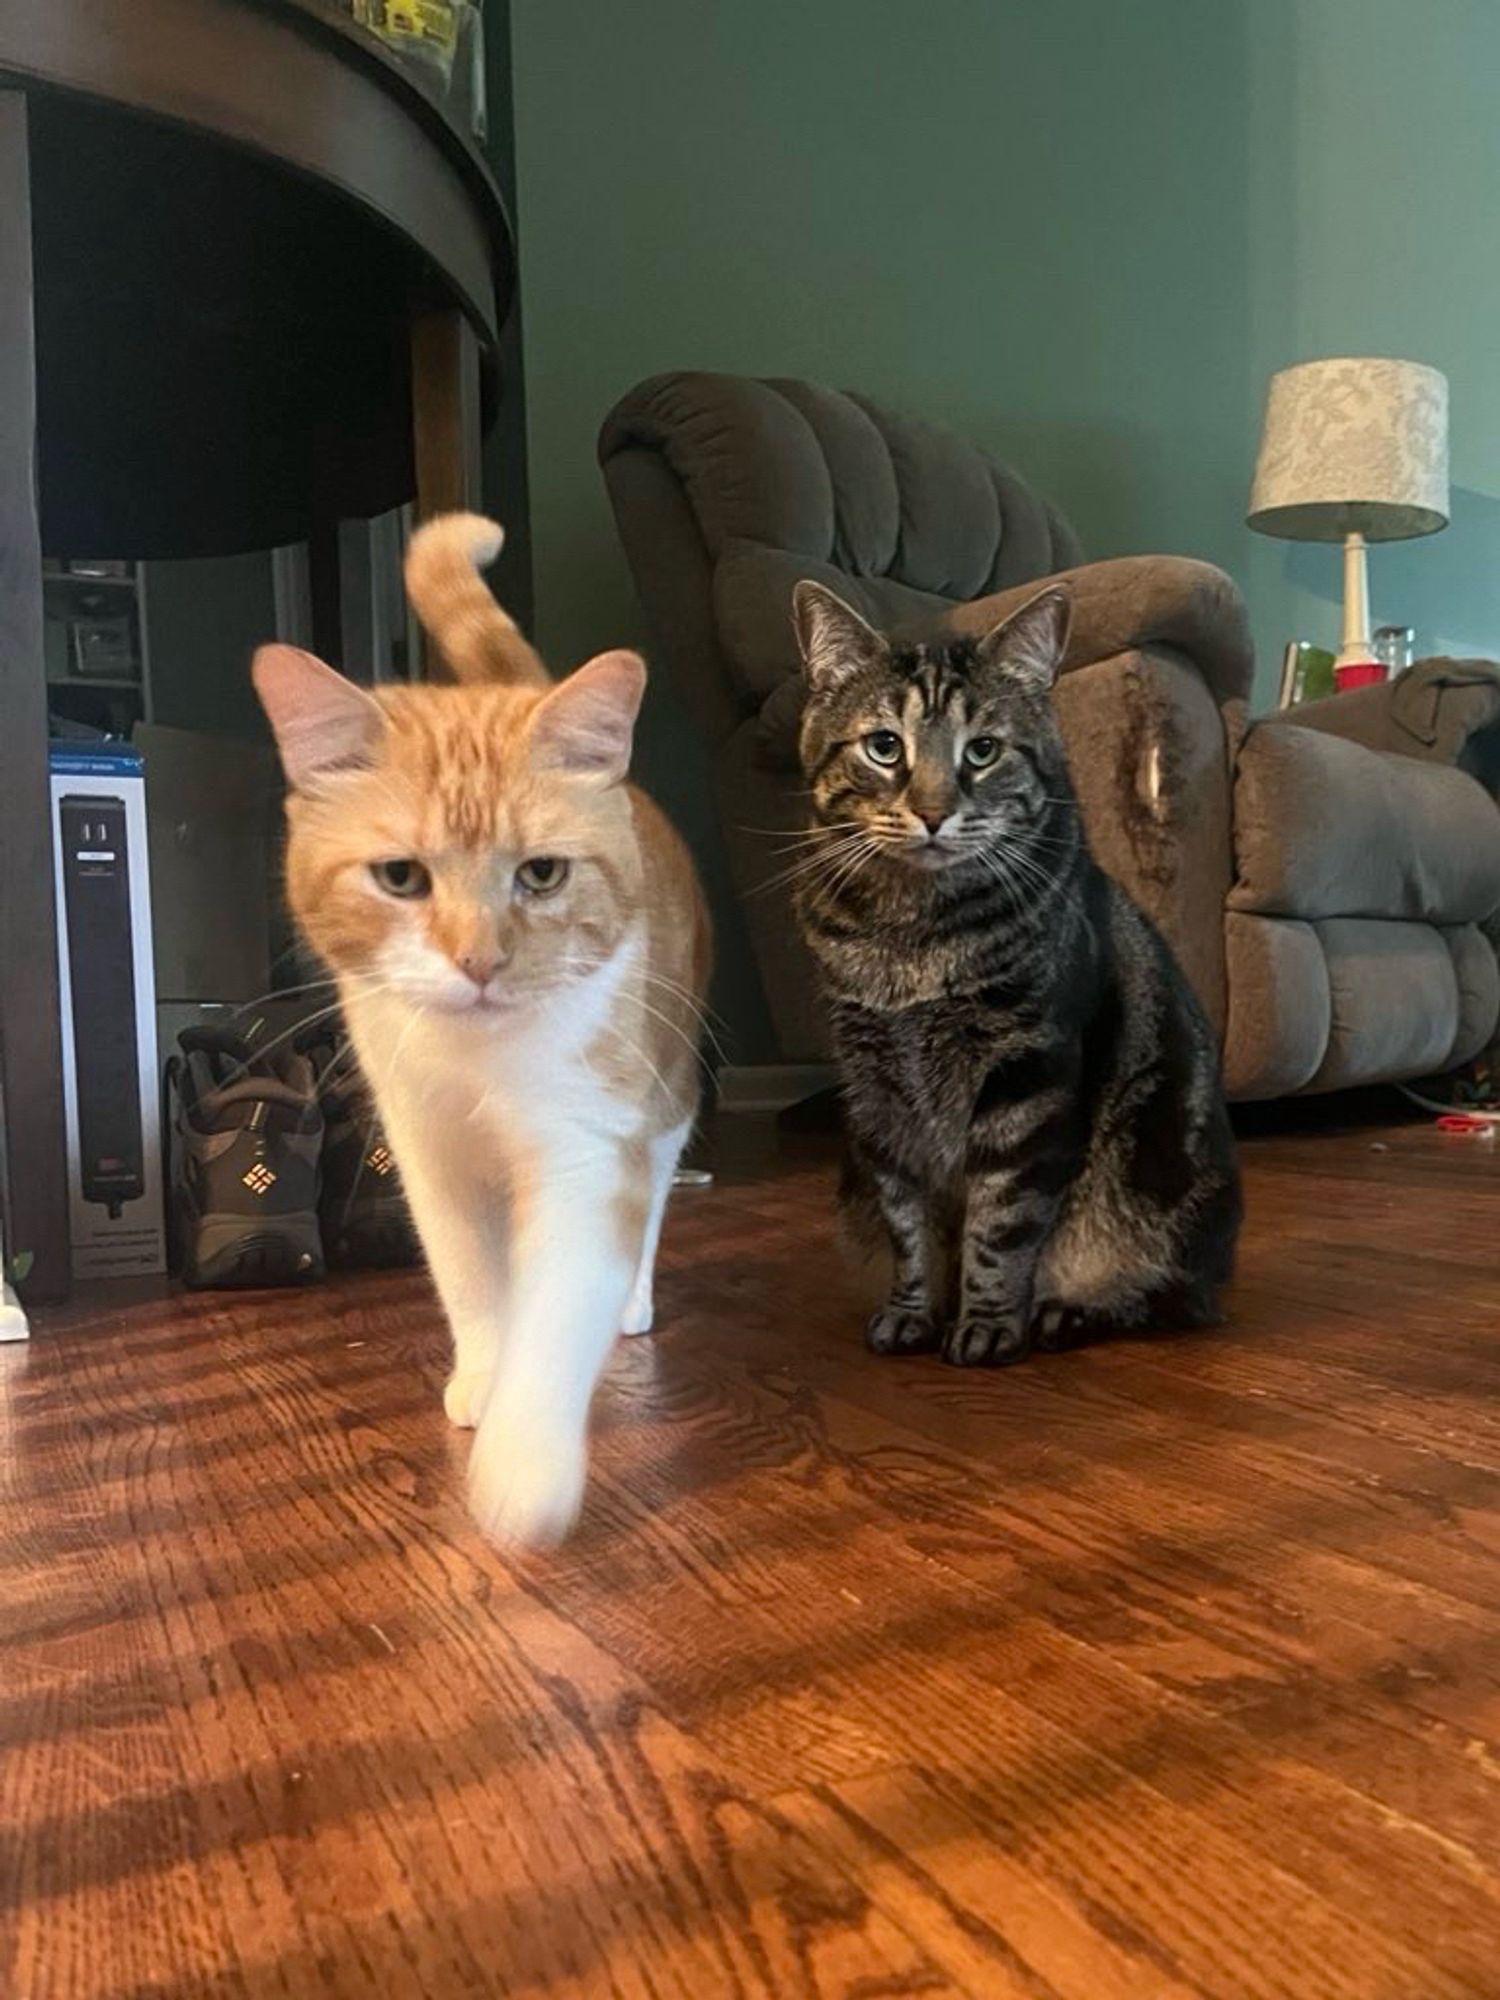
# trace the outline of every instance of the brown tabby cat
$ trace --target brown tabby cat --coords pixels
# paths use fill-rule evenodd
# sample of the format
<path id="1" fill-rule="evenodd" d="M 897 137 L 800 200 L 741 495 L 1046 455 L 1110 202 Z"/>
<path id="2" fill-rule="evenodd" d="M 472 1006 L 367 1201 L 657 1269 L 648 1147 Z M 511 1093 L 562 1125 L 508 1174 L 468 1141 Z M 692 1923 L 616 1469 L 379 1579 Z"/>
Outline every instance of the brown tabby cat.
<path id="1" fill-rule="evenodd" d="M 1045 588 L 982 638 L 891 642 L 824 586 L 805 580 L 795 590 L 795 621 L 810 683 L 800 743 L 822 855 L 799 875 L 801 920 L 829 1002 L 851 1140 L 846 1202 L 855 1222 L 873 1210 L 894 1258 L 891 1295 L 866 1332 L 879 1354 L 938 1348 L 956 1366 L 997 1366 L 1122 1325 L 1210 1325 L 1230 1274 L 1242 1209 L 1215 1034 L 1161 934 L 1090 854 L 1050 693 L 1067 643 L 1072 602 L 1065 584 Z"/>
<path id="2" fill-rule="evenodd" d="M 444 1402 L 453 1423 L 476 1428 L 469 1481 L 475 1517 L 494 1536 L 536 1544 L 565 1535 L 582 1503 L 589 1401 L 616 1334 L 650 1330 L 654 1255 L 673 1173 L 694 1119 L 698 1093 L 698 1028 L 710 955 L 707 917 L 688 852 L 659 810 L 624 782 L 646 670 L 633 652 L 605 652 L 556 685 L 476 573 L 499 553 L 500 528 L 474 515 L 434 520 L 414 536 L 406 569 L 411 600 L 461 682 L 362 690 L 309 655 L 279 644 L 257 653 L 254 680 L 276 733 L 289 786 L 288 895 L 304 936 L 334 971 L 358 1055 L 376 1095 L 451 1328 L 456 1355 Z"/>

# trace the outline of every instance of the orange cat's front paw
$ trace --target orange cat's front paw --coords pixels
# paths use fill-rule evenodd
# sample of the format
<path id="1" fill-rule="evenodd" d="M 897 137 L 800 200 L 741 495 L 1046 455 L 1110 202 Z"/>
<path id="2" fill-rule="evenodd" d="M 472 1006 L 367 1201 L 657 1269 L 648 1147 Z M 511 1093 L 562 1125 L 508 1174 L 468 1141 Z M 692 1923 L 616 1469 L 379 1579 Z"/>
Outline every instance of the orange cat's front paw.
<path id="1" fill-rule="evenodd" d="M 576 1521 L 582 1505 L 586 1472 L 586 1456 L 581 1443 L 556 1437 L 534 1427 L 511 1427 L 495 1411 L 478 1432 L 469 1465 L 469 1499 L 474 1517 L 487 1536 L 500 1543 L 531 1547 L 550 1547 L 564 1539 Z"/>
<path id="2" fill-rule="evenodd" d="M 652 1288 L 648 1281 L 643 1287 L 638 1280 L 628 1300 L 622 1320 L 621 1333 L 626 1336 L 638 1336 L 651 1332 L 654 1324 L 654 1305 Z"/>
<path id="3" fill-rule="evenodd" d="M 449 1421 L 458 1428 L 475 1429 L 482 1413 L 489 1377 L 484 1371 L 457 1371 L 449 1378 L 444 1390 L 444 1409 Z"/>

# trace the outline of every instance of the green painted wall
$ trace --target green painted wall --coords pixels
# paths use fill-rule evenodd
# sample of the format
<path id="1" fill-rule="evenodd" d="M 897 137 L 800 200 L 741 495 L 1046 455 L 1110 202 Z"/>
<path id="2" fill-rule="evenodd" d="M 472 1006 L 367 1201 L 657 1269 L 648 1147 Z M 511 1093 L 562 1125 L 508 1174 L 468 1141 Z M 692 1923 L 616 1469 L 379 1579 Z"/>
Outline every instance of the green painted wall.
<path id="1" fill-rule="evenodd" d="M 874 0 L 633 0 L 513 0 L 511 29 L 535 578 L 540 641 L 559 666 L 642 633 L 594 458 L 597 426 L 616 398 L 643 376 L 676 366 L 804 375 L 850 386 L 958 427 L 1009 460 L 1069 513 L 1091 555 L 1170 549 L 1223 563 L 1250 592 L 1264 698 L 1274 689 L 1283 640 L 1337 633 L 1337 552 L 1267 543 L 1242 521 L 1266 377 L 1286 361 L 1339 351 L 1406 353 L 1448 369 L 1454 389 L 1455 526 L 1433 541 L 1375 552 L 1374 614 L 1415 624 L 1428 645 L 1500 646 L 1495 556 L 1500 519 L 1500 372 L 1489 365 L 1500 294 L 1492 224 L 1500 178 L 1500 5 L 1472 0 L 932 0 L 925 7 Z M 683 719 L 657 688 L 643 734 L 643 775 L 693 835 L 729 914 L 701 756 Z M 731 917 L 727 987 L 737 1020 L 754 1014 Z"/>
<path id="2" fill-rule="evenodd" d="M 740 6 L 703 0 L 517 0 L 513 8 L 515 127 L 540 636 L 564 657 L 618 636 L 635 618 L 593 458 L 603 414 L 639 377 L 673 366 L 800 374 L 849 385 L 963 428 L 1014 462 L 1063 505 L 1095 552 L 1187 546 L 1220 556 L 1235 547 L 1242 500 L 1248 220 L 1246 75 L 1238 7 L 1179 0 L 1120 6 L 1117 0 L 942 0 L 924 7 L 865 0 L 761 0 Z"/>

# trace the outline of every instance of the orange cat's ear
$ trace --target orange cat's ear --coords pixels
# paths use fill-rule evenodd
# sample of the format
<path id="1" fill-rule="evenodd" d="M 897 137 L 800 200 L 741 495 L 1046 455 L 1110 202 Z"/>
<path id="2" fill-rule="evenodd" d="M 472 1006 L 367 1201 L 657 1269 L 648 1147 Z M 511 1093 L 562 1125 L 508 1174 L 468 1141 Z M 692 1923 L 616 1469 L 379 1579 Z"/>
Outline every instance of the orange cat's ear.
<path id="1" fill-rule="evenodd" d="M 254 685 L 275 734 L 285 774 L 293 789 L 306 789 L 324 775 L 367 764 L 374 754 L 385 720 L 372 696 L 309 653 L 281 643 L 259 647 L 252 668 Z"/>
<path id="2" fill-rule="evenodd" d="M 618 649 L 595 657 L 563 681 L 538 705 L 532 716 L 530 738 L 533 760 L 540 768 L 556 770 L 606 786 L 624 778 L 630 759 L 634 726 L 644 692 L 647 671 L 638 654 Z"/>

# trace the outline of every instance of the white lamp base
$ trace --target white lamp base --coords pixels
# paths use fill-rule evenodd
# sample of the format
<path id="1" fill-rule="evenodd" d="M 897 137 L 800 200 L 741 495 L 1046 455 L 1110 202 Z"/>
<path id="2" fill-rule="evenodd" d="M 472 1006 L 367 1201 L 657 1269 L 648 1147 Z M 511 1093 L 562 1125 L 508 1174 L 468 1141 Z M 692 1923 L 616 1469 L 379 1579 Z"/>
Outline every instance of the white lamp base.
<path id="1" fill-rule="evenodd" d="M 1335 663 L 1335 668 L 1372 664 L 1374 658 L 1371 643 L 1366 548 L 1363 536 L 1354 531 L 1346 536 L 1344 547 L 1344 605 L 1342 646 Z"/>

